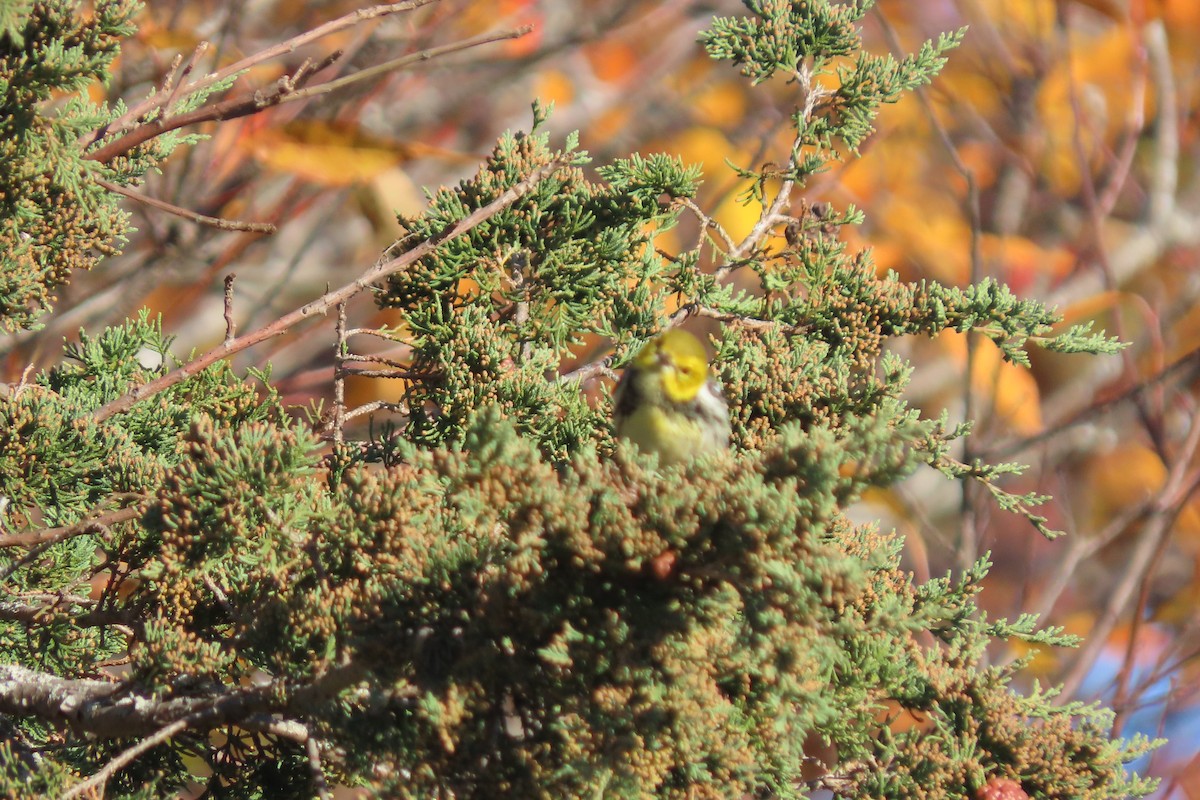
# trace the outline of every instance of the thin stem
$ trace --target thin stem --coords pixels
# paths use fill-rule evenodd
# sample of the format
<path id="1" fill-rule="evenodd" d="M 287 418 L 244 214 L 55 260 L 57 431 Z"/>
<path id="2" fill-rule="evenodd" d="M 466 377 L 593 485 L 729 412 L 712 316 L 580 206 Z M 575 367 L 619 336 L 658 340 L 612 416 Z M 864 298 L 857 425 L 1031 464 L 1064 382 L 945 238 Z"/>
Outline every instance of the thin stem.
<path id="1" fill-rule="evenodd" d="M 234 340 L 236 333 L 236 324 L 233 317 L 232 305 L 233 301 L 235 274 L 231 273 L 224 277 L 223 308 L 223 314 L 225 322 L 225 332 L 224 343 L 227 345 Z"/>
<path id="2" fill-rule="evenodd" d="M 344 364 L 348 357 L 348 347 L 346 334 L 347 318 L 345 301 L 337 304 L 337 318 L 335 330 L 335 348 L 333 386 L 334 391 L 333 406 L 333 440 L 336 446 L 340 446 L 344 440 L 344 428 L 346 417 L 345 390 L 345 378 L 347 374 Z"/>
<path id="3" fill-rule="evenodd" d="M 165 726 L 155 733 L 119 754 L 93 775 L 77 784 L 61 795 L 62 800 L 83 796 L 86 793 L 103 786 L 107 780 L 142 754 L 167 741 L 187 728 L 191 720 L 189 716 Z M 102 796 L 102 792 L 98 792 L 97 796 Z"/>
<path id="4" fill-rule="evenodd" d="M 429 4 L 435 0 L 408 0 L 404 2 L 384 4 L 357 10 L 251 55 L 194 81 L 181 88 L 173 88 L 169 94 L 161 92 L 130 108 L 126 113 L 109 125 L 96 132 L 86 144 L 92 144 L 109 133 L 120 132 L 135 126 L 136 121 L 158 108 L 168 109 L 177 93 L 194 94 L 264 62 L 292 53 L 300 47 L 363 22 L 400 12 L 410 11 Z"/>
<path id="5" fill-rule="evenodd" d="M 278 230 L 274 224 L 261 222 L 247 222 L 208 216 L 178 206 L 159 199 L 139 194 L 127 188 L 101 178 L 93 178 L 97 184 L 108 190 L 148 206 L 180 217 L 196 223 L 224 230 L 269 234 L 273 234 Z"/>
<path id="6" fill-rule="evenodd" d="M 332 61 L 332 56 L 315 66 L 307 62 L 293 75 L 280 78 L 273 89 L 256 91 L 247 96 L 237 97 L 206 105 L 189 112 L 171 117 L 161 117 L 134 128 L 124 135 L 87 154 L 87 158 L 104 163 L 127 153 L 135 147 L 170 131 L 206 122 L 234 119 L 259 113 L 269 108 L 323 94 L 356 82 L 376 77 L 386 71 L 399 69 L 414 63 L 422 63 L 436 56 L 524 35 L 532 29 L 525 27 L 500 33 L 480 36 L 396 59 L 351 75 L 306 88 L 300 86 Z"/>

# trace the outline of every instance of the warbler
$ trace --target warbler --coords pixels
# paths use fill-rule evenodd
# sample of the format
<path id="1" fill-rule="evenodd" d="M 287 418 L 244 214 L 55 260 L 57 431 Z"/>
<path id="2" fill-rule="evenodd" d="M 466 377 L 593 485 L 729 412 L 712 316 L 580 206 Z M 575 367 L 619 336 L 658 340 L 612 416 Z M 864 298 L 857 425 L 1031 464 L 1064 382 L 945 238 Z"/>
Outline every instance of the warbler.
<path id="1" fill-rule="evenodd" d="M 731 431 L 727 404 L 716 381 L 712 378 L 705 348 L 695 336 L 676 327 L 663 333 L 646 343 L 627 367 L 616 388 L 614 402 L 614 424 L 617 435 L 635 443 L 641 451 L 657 453 L 660 464 L 676 464 L 728 447 Z"/>

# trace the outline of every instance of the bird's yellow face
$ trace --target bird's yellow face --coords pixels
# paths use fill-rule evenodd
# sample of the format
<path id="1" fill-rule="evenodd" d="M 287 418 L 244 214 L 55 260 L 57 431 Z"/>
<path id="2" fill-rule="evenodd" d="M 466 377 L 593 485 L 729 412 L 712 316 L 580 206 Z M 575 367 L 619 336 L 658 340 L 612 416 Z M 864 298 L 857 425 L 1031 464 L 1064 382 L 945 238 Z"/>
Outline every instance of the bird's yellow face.
<path id="1" fill-rule="evenodd" d="M 651 340 L 641 349 L 633 361 L 633 367 L 646 376 L 656 376 L 666 399 L 676 403 L 687 403 L 694 399 L 708 380 L 708 361 L 704 346 L 695 336 L 683 330 L 676 328 L 667 331 Z"/>
<path id="2" fill-rule="evenodd" d="M 617 386 L 614 398 L 614 427 L 616 435 L 635 444 L 641 452 L 657 454 L 660 466 L 683 463 L 698 456 L 728 449 L 731 432 L 728 408 L 715 382 L 711 381 L 707 355 L 703 344 L 691 334 L 678 329 L 672 329 L 649 341 L 631 361 Z"/>

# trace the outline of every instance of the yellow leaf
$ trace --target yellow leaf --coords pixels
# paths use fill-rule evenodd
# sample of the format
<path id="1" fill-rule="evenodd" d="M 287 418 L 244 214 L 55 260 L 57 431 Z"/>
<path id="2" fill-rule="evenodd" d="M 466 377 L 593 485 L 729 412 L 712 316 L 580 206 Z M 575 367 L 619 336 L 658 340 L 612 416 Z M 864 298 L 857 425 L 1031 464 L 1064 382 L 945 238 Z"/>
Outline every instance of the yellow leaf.
<path id="1" fill-rule="evenodd" d="M 548 69 L 537 73 L 534 94 L 545 103 L 554 103 L 559 106 L 568 104 L 575 99 L 575 87 L 571 80 L 561 69 Z"/>
<path id="2" fill-rule="evenodd" d="M 914 187 L 913 194 L 890 196 L 882 200 L 879 226 L 887 241 L 900 249 L 908 261 L 914 262 L 923 274 L 950 284 L 964 283 L 969 273 L 969 249 L 970 231 L 953 198 L 938 192 L 926 192 Z"/>
<path id="3" fill-rule="evenodd" d="M 151 16 L 147 14 L 143 14 L 137 38 L 151 48 L 178 52 L 189 56 L 195 51 L 201 40 L 195 35 L 194 30 L 187 27 L 187 22 L 173 28 L 165 28 L 155 24 Z M 194 20 L 198 24 L 200 20 Z"/>
<path id="4" fill-rule="evenodd" d="M 1018 294 L 1032 293 L 1055 283 L 1066 275 L 1074 265 L 1076 260 L 1073 254 L 1063 249 L 1043 247 L 1032 240 L 1021 236 L 1000 236 L 985 234 L 981 239 L 981 251 L 984 262 L 991 268 L 1002 272 L 1005 283 Z"/>
<path id="5" fill-rule="evenodd" d="M 976 348 L 972 369 L 971 385 L 980 402 L 979 418 L 1014 434 L 1033 434 L 1043 429 L 1040 405 L 1040 392 L 1035 379 L 1027 368 L 1005 361 L 999 349 L 988 340 L 981 340 Z M 966 353 L 966 337 L 958 335 L 943 337 L 946 348 L 965 361 Z"/>
<path id="6" fill-rule="evenodd" d="M 991 413 L 1005 422 L 1010 431 L 1020 434 L 1030 434 L 1040 431 L 1043 425 L 1040 409 L 1040 391 L 1034 378 L 1027 368 L 1003 360 L 1000 350 L 989 341 L 984 340 L 978 347 L 973 365 L 972 384 L 976 391 L 991 398 Z"/>
<path id="7" fill-rule="evenodd" d="M 691 111 L 694 119 L 701 120 L 718 127 L 726 128 L 741 123 L 745 116 L 747 99 L 745 91 L 740 84 L 729 81 L 721 81 L 707 86 L 694 96 Z"/>
<path id="8" fill-rule="evenodd" d="M 1079 324 L 1098 317 L 1100 314 L 1114 310 L 1122 299 L 1130 299 L 1127 293 L 1115 291 L 1104 291 L 1072 303 L 1061 310 L 1064 324 Z"/>
<path id="9" fill-rule="evenodd" d="M 1009 37 L 1036 38 L 1050 33 L 1053 28 L 1055 16 L 1054 4 L 1043 0 L 986 0 L 980 5 L 990 20 Z"/>
<path id="10" fill-rule="evenodd" d="M 1127 27 L 1106 29 L 1098 35 L 1073 34 L 1069 40 L 1070 54 L 1058 61 L 1041 86 L 1037 100 L 1038 114 L 1044 125 L 1044 142 L 1040 158 L 1041 172 L 1061 194 L 1072 194 L 1078 190 L 1082 168 L 1091 168 L 1093 161 L 1107 163 L 1111 144 L 1124 130 L 1130 117 L 1129 103 L 1139 94 L 1133 91 L 1133 82 L 1137 73 L 1135 47 Z M 1078 152 L 1080 144 L 1088 163 L 1081 165 Z"/>
<path id="11" fill-rule="evenodd" d="M 357 188 L 356 193 L 365 214 L 377 236 L 377 246 L 380 250 L 393 242 L 405 233 L 397 218 L 397 214 L 410 217 L 420 215 L 426 208 L 426 199 L 421 189 L 401 167 L 397 166 L 382 172 L 374 176 Z"/>
<path id="12" fill-rule="evenodd" d="M 462 154 L 416 143 L 390 141 L 371 136 L 352 126 L 337 126 L 322 122 L 294 122 L 284 127 L 260 130 L 252 136 L 243 137 L 240 144 L 249 150 L 258 161 L 272 168 L 299 176 L 316 183 L 331 186 L 342 186 L 370 179 L 400 164 L 421 156 L 445 157 L 457 160 L 467 158 Z"/>
<path id="13" fill-rule="evenodd" d="M 1158 455 L 1145 445 L 1129 443 L 1120 445 L 1107 452 L 1094 456 L 1088 463 L 1086 470 L 1086 483 L 1090 488 L 1089 496 L 1092 501 L 1091 516 L 1097 529 L 1107 523 L 1113 516 L 1150 499 L 1161 489 L 1166 477 L 1166 468 Z"/>
<path id="14" fill-rule="evenodd" d="M 621 81 L 629 77 L 643 63 L 636 52 L 628 43 L 610 39 L 588 44 L 583 47 L 583 54 L 589 63 L 596 78 L 603 82 L 610 83 Z"/>

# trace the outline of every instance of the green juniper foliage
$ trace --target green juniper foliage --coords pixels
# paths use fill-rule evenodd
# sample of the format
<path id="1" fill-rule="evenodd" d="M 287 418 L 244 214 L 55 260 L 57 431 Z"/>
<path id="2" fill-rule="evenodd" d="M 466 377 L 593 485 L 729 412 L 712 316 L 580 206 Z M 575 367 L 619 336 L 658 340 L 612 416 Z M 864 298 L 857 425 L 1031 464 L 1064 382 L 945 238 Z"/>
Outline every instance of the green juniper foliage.
<path id="1" fill-rule="evenodd" d="M 782 250 L 756 249 L 728 262 L 716 239 L 690 252 L 661 253 L 655 240 L 689 213 L 700 173 L 670 156 L 629 157 L 587 174 L 575 140 L 553 148 L 538 108 L 532 132 L 505 136 L 474 178 L 434 194 L 398 249 L 437 235 L 549 163 L 562 164 L 507 209 L 378 286 L 377 302 L 400 312 L 413 359 L 405 370 L 407 415 L 378 441 L 322 455 L 316 437 L 283 409 L 264 373 L 242 379 L 217 365 L 100 423 L 90 412 L 175 366 L 158 322 L 145 316 L 71 347 L 62 365 L 0 396 L 0 493 L 7 501 L 3 535 L 31 534 L 26 546 L 0 548 L 0 685 L 31 687 L 0 691 L 0 792 L 57 794 L 174 721 L 187 722 L 107 779 L 108 796 L 165 796 L 194 781 L 226 797 L 313 797 L 319 768 L 329 783 L 360 785 L 383 797 L 793 797 L 828 788 L 845 797 L 966 797 L 994 779 L 1014 779 L 1029 796 L 1107 798 L 1147 795 L 1155 784 L 1123 769 L 1154 743 L 1112 738 L 1109 712 L 1012 689 L 1023 664 L 987 665 L 983 651 L 998 639 L 1070 646 L 1074 641 L 1027 618 L 989 621 L 974 603 L 989 564 L 917 586 L 900 567 L 900 539 L 850 521 L 844 510 L 869 487 L 890 485 L 923 465 L 987 484 L 1005 506 L 1030 516 L 1038 497 L 1010 497 L 994 483 L 1014 466 L 955 463 L 949 445 L 969 431 L 922 417 L 900 398 L 911 369 L 883 347 L 893 335 L 976 330 L 1023 364 L 1026 346 L 1108 353 L 1116 344 L 1083 328 L 1053 336 L 1054 315 L 992 283 L 960 289 L 878 275 L 867 253 L 850 252 L 835 233 L 861 214 L 802 208 Z M 855 25 L 870 3 L 839 4 L 750 2 L 751 18 L 716 20 L 704 40 L 712 56 L 733 61 L 756 82 L 782 73 L 813 91 L 812 76 L 835 71 L 837 84 L 797 111 L 795 145 L 783 177 L 798 183 L 861 143 L 879 106 L 934 75 L 955 34 L 900 62 L 863 53 Z M 731 453 L 666 469 L 610 438 L 606 397 L 591 405 L 561 365 L 591 336 L 608 338 L 618 367 L 650 336 L 688 314 L 721 321 L 716 367 L 731 404 L 735 439 Z M 90 700 L 69 710 L 33 698 L 36 676 Z M 905 711 L 923 724 L 895 734 L 888 722 Z M 770 204 L 765 174 L 745 200 Z M 126 658 L 116 683 L 102 665 Z"/>
<path id="2" fill-rule="evenodd" d="M 110 164 L 90 160 L 80 141 L 120 117 L 126 108 L 119 103 L 110 107 L 90 102 L 85 91 L 95 82 L 107 82 L 122 37 L 135 33 L 132 18 L 141 5 L 135 0 L 105 0 L 85 14 L 79 1 L 5 2 L 0 19 L 0 333 L 35 327 L 39 318 L 51 309 L 57 289 L 70 281 L 72 271 L 90 269 L 105 256 L 117 253 L 129 227 L 129 216 L 119 208 L 120 197 L 97 183 L 100 178 L 122 186 L 136 184 L 177 146 L 193 137 L 172 132 L 138 146 Z M 230 83 L 226 81 L 199 93 L 183 94 L 173 110 L 185 110 Z"/>

